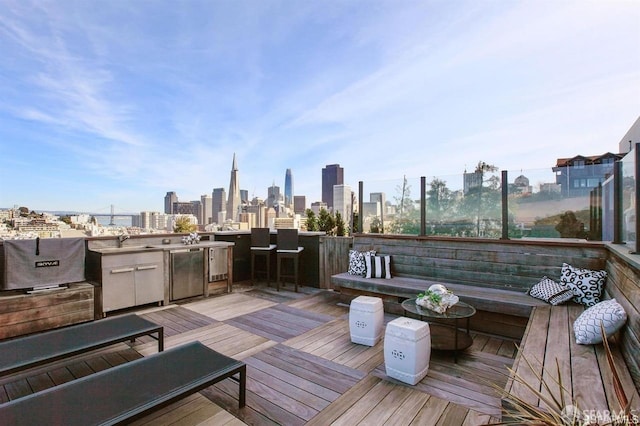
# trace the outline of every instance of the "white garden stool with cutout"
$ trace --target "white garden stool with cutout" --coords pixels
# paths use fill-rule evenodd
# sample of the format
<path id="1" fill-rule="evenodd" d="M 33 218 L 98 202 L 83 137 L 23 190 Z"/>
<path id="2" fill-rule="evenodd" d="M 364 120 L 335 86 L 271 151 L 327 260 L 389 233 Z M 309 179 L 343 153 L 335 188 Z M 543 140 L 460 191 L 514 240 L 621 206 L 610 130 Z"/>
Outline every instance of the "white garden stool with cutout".
<path id="1" fill-rule="evenodd" d="M 384 324 L 384 313 L 382 299 L 377 297 L 363 296 L 359 296 L 351 301 L 349 313 L 349 325 L 351 340 L 354 343 L 370 346 L 375 346 L 382 337 Z"/>
<path id="2" fill-rule="evenodd" d="M 405 317 L 400 317 L 387 324 L 384 340 L 384 359 L 387 376 L 409 384 L 414 385 L 424 378 L 428 372 L 431 350 L 431 340 L 429 324 L 425 322 Z"/>

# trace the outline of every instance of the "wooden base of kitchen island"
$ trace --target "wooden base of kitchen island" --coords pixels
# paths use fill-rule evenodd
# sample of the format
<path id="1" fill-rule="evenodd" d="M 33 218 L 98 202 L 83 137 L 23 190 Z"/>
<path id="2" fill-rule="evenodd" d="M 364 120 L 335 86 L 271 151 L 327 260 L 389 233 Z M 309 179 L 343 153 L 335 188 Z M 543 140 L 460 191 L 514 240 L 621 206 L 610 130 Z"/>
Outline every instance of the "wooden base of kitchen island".
<path id="1" fill-rule="evenodd" d="M 94 320 L 94 298 L 95 290 L 94 286 L 86 282 L 80 283 L 70 284 L 65 288 L 31 294 L 27 294 L 22 291 L 10 291 L 0 292 L 0 325 L 0 340 L 13 337 L 61 327 L 82 322 Z"/>

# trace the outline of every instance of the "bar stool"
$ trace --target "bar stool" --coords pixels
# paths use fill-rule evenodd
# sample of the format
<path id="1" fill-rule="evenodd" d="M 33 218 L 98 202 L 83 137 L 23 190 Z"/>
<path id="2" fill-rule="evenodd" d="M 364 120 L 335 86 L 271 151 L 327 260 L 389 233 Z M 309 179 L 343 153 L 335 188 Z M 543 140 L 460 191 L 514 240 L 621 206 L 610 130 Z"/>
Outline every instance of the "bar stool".
<path id="1" fill-rule="evenodd" d="M 294 279 L 295 288 L 295 292 L 298 292 L 299 257 L 304 248 L 298 246 L 298 229 L 278 229 L 277 234 L 277 291 L 279 291 L 281 278 L 286 277 Z M 284 259 L 291 259 L 293 264 L 293 273 L 290 275 L 285 275 L 281 273 L 281 264 Z"/>
<path id="2" fill-rule="evenodd" d="M 252 284 L 255 284 L 255 273 L 266 273 L 267 284 L 269 287 L 270 277 L 271 255 L 276 249 L 276 244 L 270 244 L 270 228 L 251 228 L 251 245 L 250 249 L 251 253 L 251 276 Z M 255 270 L 255 260 L 256 256 L 261 256 L 265 258 L 266 266 L 265 270 Z"/>

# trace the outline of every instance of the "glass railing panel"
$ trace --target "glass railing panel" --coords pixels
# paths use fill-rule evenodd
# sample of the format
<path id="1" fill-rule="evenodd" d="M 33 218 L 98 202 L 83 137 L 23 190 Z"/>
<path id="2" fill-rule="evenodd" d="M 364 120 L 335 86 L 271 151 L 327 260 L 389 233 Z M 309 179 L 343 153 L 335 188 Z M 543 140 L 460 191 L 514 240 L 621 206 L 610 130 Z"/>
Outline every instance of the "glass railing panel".
<path id="1" fill-rule="evenodd" d="M 369 181 L 363 182 L 363 199 L 362 218 L 363 226 L 362 233 L 374 233 L 397 234 L 418 235 L 420 231 L 420 178 L 401 177 L 397 179 L 380 181 Z"/>
<path id="2" fill-rule="evenodd" d="M 426 208 L 426 235 L 439 236 L 497 238 L 501 237 L 501 192 L 500 171 L 483 171 L 455 175 L 427 177 L 425 190 Z"/>
<path id="3" fill-rule="evenodd" d="M 600 235 L 596 235 L 597 225 L 592 230 L 593 220 L 601 220 L 592 214 L 590 194 L 612 173 L 613 163 L 605 165 L 583 165 L 508 172 L 509 190 L 508 202 L 509 210 L 509 238 L 558 238 L 601 239 Z"/>
<path id="4" fill-rule="evenodd" d="M 635 160 L 637 147 L 635 148 L 622 159 L 622 234 L 622 241 L 626 243 L 631 250 L 635 250 L 637 241 L 636 228 L 637 215 L 636 196 L 636 186 L 638 183 L 638 176 L 635 175 L 636 169 Z"/>

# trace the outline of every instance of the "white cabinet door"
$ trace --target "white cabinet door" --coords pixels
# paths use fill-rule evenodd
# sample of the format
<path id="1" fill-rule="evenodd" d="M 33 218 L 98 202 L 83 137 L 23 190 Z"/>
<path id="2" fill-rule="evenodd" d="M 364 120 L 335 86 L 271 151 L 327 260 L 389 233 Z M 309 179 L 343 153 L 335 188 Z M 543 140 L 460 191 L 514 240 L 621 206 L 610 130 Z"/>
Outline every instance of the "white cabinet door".
<path id="1" fill-rule="evenodd" d="M 107 271 L 103 278 L 102 288 L 103 298 L 103 311 L 105 312 L 135 306 L 135 275 L 134 277 L 135 268 L 131 266 L 123 266 L 113 268 Z"/>
<path id="2" fill-rule="evenodd" d="M 136 305 L 141 305 L 165 300 L 164 299 L 164 277 L 163 266 L 161 262 L 160 264 L 145 264 L 136 266 L 135 277 L 135 301 Z"/>

